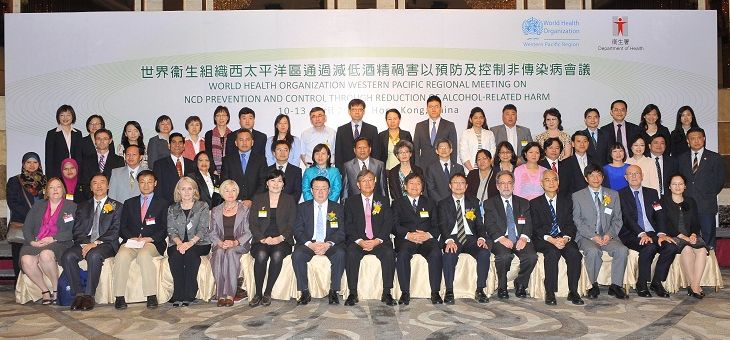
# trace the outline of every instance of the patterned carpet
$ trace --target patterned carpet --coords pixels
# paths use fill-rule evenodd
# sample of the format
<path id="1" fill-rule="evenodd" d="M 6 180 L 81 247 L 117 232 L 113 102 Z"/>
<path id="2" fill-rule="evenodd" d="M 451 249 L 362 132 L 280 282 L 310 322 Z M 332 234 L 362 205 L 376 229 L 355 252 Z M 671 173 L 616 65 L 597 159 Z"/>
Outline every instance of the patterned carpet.
<path id="1" fill-rule="evenodd" d="M 413 299 L 410 306 L 388 307 L 376 300 L 362 301 L 357 307 L 329 306 L 326 299 L 316 299 L 307 306 L 297 307 L 294 301 L 274 301 L 270 307 L 249 308 L 246 301 L 229 308 L 217 308 L 214 303 L 198 303 L 186 308 L 172 308 L 168 303 L 155 310 L 147 310 L 143 304 L 131 304 L 126 311 L 117 311 L 110 305 L 99 306 L 91 312 L 72 312 L 63 307 L 49 307 L 31 303 L 24 305 L 15 304 L 12 291 L 0 291 L 0 338 L 90 339 L 153 339 L 174 338 L 191 339 L 218 338 L 319 339 L 443 339 L 508 338 L 603 338 L 607 339 L 708 338 L 726 339 L 730 331 L 730 289 L 715 293 L 706 288 L 707 297 L 700 301 L 678 293 L 669 298 L 638 298 L 632 290 L 630 300 L 620 301 L 608 296 L 603 286 L 602 295 L 596 300 L 586 300 L 586 306 L 574 306 L 559 297 L 557 306 L 550 307 L 535 299 L 518 299 L 513 296 L 504 303 L 493 296 L 488 304 L 479 304 L 469 299 L 461 299 L 453 306 L 433 306 L 425 299 Z M 730 279 L 730 269 L 723 269 L 725 283 Z"/>

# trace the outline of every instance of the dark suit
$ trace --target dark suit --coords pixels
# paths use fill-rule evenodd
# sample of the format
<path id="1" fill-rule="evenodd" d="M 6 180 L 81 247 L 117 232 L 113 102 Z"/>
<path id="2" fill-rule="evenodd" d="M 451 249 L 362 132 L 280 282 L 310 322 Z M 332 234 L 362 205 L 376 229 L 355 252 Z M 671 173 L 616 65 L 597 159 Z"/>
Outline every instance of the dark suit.
<path id="1" fill-rule="evenodd" d="M 344 176 L 344 163 L 345 163 L 355 158 L 354 149 L 354 132 L 351 121 L 337 128 L 336 134 L 335 153 L 334 157 L 336 166 Z M 371 150 L 371 158 L 380 159 L 381 155 L 380 142 L 379 144 L 378 132 L 376 127 L 363 121 L 361 121 L 359 129 L 359 136 L 368 138 L 370 140 Z"/>
<path id="2" fill-rule="evenodd" d="M 249 227 L 252 234 L 251 245 L 251 254 L 254 259 L 254 277 L 256 288 L 256 294 L 270 294 L 273 287 L 281 271 L 284 258 L 291 254 L 294 243 L 293 234 L 293 226 L 296 213 L 296 204 L 291 196 L 284 193 L 280 194 L 275 214 L 271 214 L 270 197 L 268 191 L 254 195 L 249 215 Z M 264 244 L 260 241 L 266 238 L 282 236 L 285 240 L 275 245 Z M 264 279 L 266 279 L 266 289 L 263 291 Z M 264 217 L 261 211 L 267 212 Z M 268 278 L 267 274 L 267 263 L 268 265 Z"/>
<path id="3" fill-rule="evenodd" d="M 149 237 L 153 239 L 153 243 L 159 254 L 164 255 L 166 246 L 167 228 L 167 209 L 170 205 L 166 200 L 154 195 L 148 204 L 148 208 L 144 218 L 141 217 L 141 200 L 139 195 L 126 200 L 123 205 L 121 219 L 121 228 L 118 236 L 122 238 L 122 244 L 126 243 L 128 239 L 138 237 Z"/>
<path id="4" fill-rule="evenodd" d="M 194 180 L 198 186 L 199 196 L 200 194 L 200 200 L 206 202 L 210 210 L 223 202 L 223 198 L 220 194 L 216 192 L 210 193 L 207 185 L 201 173 L 196 166 L 195 170 L 190 172 L 186 175 Z M 209 175 L 213 184 L 214 188 L 220 186 L 221 181 L 218 175 L 215 175 L 209 168 Z"/>
<path id="5" fill-rule="evenodd" d="M 467 176 L 467 186 L 466 195 L 478 198 L 481 202 L 482 197 L 478 197 L 478 192 L 480 185 L 480 179 L 479 168 L 474 168 L 476 169 L 471 170 Z M 496 176 L 497 172 L 493 168 L 492 170 L 491 177 L 487 183 L 487 188 L 486 193 L 483 198 L 485 200 L 491 197 L 495 196 L 499 194 L 499 192 L 496 186 Z"/>
<path id="6" fill-rule="evenodd" d="M 89 135 L 83 137 L 81 143 L 81 155 L 82 159 L 92 158 L 96 157 L 96 151 L 97 153 L 96 147 L 94 143 L 93 137 L 90 133 Z M 116 148 L 113 141 L 114 140 L 110 141 L 109 149 L 113 153 Z"/>
<path id="7" fill-rule="evenodd" d="M 285 180 L 285 185 L 282 192 L 291 195 L 294 199 L 295 203 L 299 201 L 301 197 L 302 191 L 302 169 L 295 165 L 289 163 L 286 165 L 284 178 Z M 268 167 L 268 172 L 277 168 L 276 163 Z"/>
<path id="8" fill-rule="evenodd" d="M 686 231 L 685 236 L 690 236 L 691 234 L 700 235 L 701 230 L 698 217 L 698 212 L 696 202 L 690 197 L 684 197 L 684 202 L 679 204 L 673 202 L 671 195 L 666 195 L 661 198 L 660 202 L 665 215 L 665 224 L 658 226 L 658 232 L 663 232 L 672 237 L 676 237 L 680 234 L 679 225 L 680 209 L 683 213 L 683 221 Z"/>
<path id="9" fill-rule="evenodd" d="M 249 154 L 245 174 L 242 169 L 239 151 L 237 150 L 230 154 L 227 154 L 223 159 L 222 167 L 220 176 L 222 181 L 229 179 L 233 180 L 239 185 L 239 191 L 238 200 L 250 200 L 254 194 L 265 191 L 265 183 L 267 175 L 267 165 L 263 153 L 257 153 L 252 149 Z"/>
<path id="10" fill-rule="evenodd" d="M 616 133 L 613 122 L 608 123 L 600 128 L 600 137 L 598 141 L 597 153 L 598 157 L 593 160 L 602 166 L 608 164 L 610 161 L 610 148 L 616 141 Z M 633 156 L 633 153 L 631 149 L 631 145 L 642 133 L 641 128 L 637 125 L 624 120 L 621 128 L 621 132 L 625 137 L 628 145 L 624 145 L 627 153 L 627 158 Z"/>
<path id="11" fill-rule="evenodd" d="M 388 199 L 374 192 L 371 198 L 372 211 L 371 218 L 373 237 L 369 239 L 366 234 L 366 222 L 362 194 L 353 195 L 345 201 L 345 220 L 347 251 L 347 278 L 348 286 L 352 293 L 356 293 L 359 275 L 360 262 L 364 255 L 375 255 L 381 263 L 384 293 L 388 293 L 393 286 L 395 257 L 390 237 L 393 227 L 393 214 Z M 355 241 L 360 240 L 370 240 L 379 239 L 383 242 L 376 246 L 370 251 L 364 251 Z M 376 203 L 380 203 L 380 212 L 376 213 Z"/>
<path id="12" fill-rule="evenodd" d="M 686 134 L 681 126 L 677 129 L 673 130 L 670 135 L 670 140 L 667 141 L 667 146 L 671 145 L 671 155 L 674 157 L 680 156 L 685 153 L 690 151 L 690 148 L 688 144 Z"/>
<path id="13" fill-rule="evenodd" d="M 661 173 L 661 178 L 660 182 L 664 190 L 664 195 L 659 194 L 662 196 L 669 194 L 671 197 L 671 193 L 669 189 L 669 185 L 671 177 L 679 172 L 677 159 L 675 157 L 669 156 L 669 152 L 665 152 L 660 158 L 662 160 Z M 649 157 L 656 161 L 656 157 L 653 155 L 649 155 Z"/>
<path id="14" fill-rule="evenodd" d="M 306 244 L 314 240 L 315 230 L 315 200 L 310 200 L 302 203 L 297 206 L 297 214 L 295 219 L 293 231 L 296 244 L 292 257 L 292 262 L 297 282 L 298 290 L 303 291 L 308 289 L 308 263 L 315 254 Z M 328 221 L 325 222 L 326 228 L 324 242 L 330 242 L 332 245 L 324 255 L 328 257 L 331 265 L 331 275 L 330 290 L 339 291 L 341 280 L 345 267 L 345 249 L 344 245 L 345 237 L 344 215 L 343 208 L 339 203 L 332 201 L 328 201 Z"/>
<path id="15" fill-rule="evenodd" d="M 436 292 L 440 291 L 442 271 L 442 254 L 438 240 L 440 233 L 438 226 L 436 212 L 436 203 L 422 195 L 417 200 L 417 205 L 415 209 L 411 200 L 408 196 L 402 196 L 394 199 L 392 208 L 396 219 L 395 228 L 395 247 L 397 251 L 396 265 L 401 291 L 410 292 L 411 267 L 410 262 L 414 254 L 421 254 L 427 261 L 431 291 Z M 421 244 L 416 243 L 406 239 L 407 233 L 418 230 L 430 233 L 432 238 Z"/>
<path id="16" fill-rule="evenodd" d="M 405 183 L 401 183 L 400 176 L 401 165 L 399 164 L 388 171 L 387 179 L 388 181 L 388 188 L 391 196 L 394 200 L 405 195 L 404 184 Z M 423 183 L 423 192 L 426 193 L 426 185 L 423 170 L 419 167 L 411 164 L 411 171 L 421 176 Z"/>
<path id="17" fill-rule="evenodd" d="M 456 202 L 450 193 L 446 198 L 438 202 L 438 223 L 441 234 L 441 241 L 442 245 L 446 245 L 448 240 L 452 240 L 456 244 L 457 248 L 454 253 L 444 253 L 443 258 L 443 268 L 446 290 L 453 291 L 453 284 L 455 276 L 455 270 L 458 260 L 459 254 L 466 253 L 475 258 L 477 262 L 477 289 L 480 290 L 486 287 L 486 281 L 490 264 L 490 258 L 491 254 L 489 249 L 482 248 L 477 246 L 477 242 L 479 238 L 483 238 L 491 249 L 491 243 L 488 238 L 483 224 L 478 200 L 469 196 L 464 196 L 463 213 L 465 217 L 468 211 L 474 212 L 474 219 L 464 218 L 465 232 L 467 226 L 472 234 L 466 236 L 466 242 L 462 244 L 459 240 L 458 236 L 455 232 L 458 217 L 456 207 Z"/>
<path id="18" fill-rule="evenodd" d="M 655 231 L 646 231 L 647 235 L 654 241 L 640 246 L 640 234 L 645 232 L 638 222 L 638 209 L 632 187 L 627 187 L 620 190 L 619 194 L 622 213 L 623 226 L 619 234 L 619 238 L 626 247 L 639 252 L 639 272 L 637 285 L 645 285 L 650 281 L 654 256 L 659 252 L 659 256 L 656 266 L 652 283 L 659 283 L 665 281 L 672 263 L 676 254 L 679 250 L 675 244 L 666 242 L 658 246 L 658 236 L 657 227 L 666 225 L 665 217 L 660 205 L 657 191 L 653 189 L 642 187 L 641 191 L 643 199 L 642 215 L 646 217 Z"/>
<path id="19" fill-rule="evenodd" d="M 384 163 L 387 163 L 387 158 L 389 157 L 388 146 L 390 142 L 389 137 L 389 131 L 390 130 L 386 129 L 378 134 L 378 144 L 380 149 L 379 153 L 380 157 L 378 159 Z M 413 142 L 410 132 L 399 128 L 399 140 L 401 141 L 405 140 L 406 141 Z M 411 163 L 415 162 L 413 153 L 411 156 Z M 393 150 L 396 152 L 398 150 Z"/>
<path id="20" fill-rule="evenodd" d="M 95 202 L 93 198 L 78 205 L 74 218 L 75 219 L 73 231 L 74 237 L 74 245 L 65 251 L 60 262 L 70 281 L 74 294 L 94 296 L 99 280 L 103 263 L 107 257 L 114 257 L 119 247 L 120 224 L 123 207 L 122 203 L 107 198 L 104 204 L 100 205 L 98 239 L 101 243 L 87 252 L 86 256 L 82 257 L 82 245 L 92 242 L 89 235 L 92 230 L 95 213 Z M 88 275 L 86 289 L 82 293 L 79 274 L 80 270 L 78 263 L 86 258 Z M 104 206 L 112 205 L 111 211 L 103 212 Z"/>
<path id="21" fill-rule="evenodd" d="M 571 156 L 559 162 L 559 190 L 561 194 L 566 194 L 570 195 L 589 186 L 586 181 L 577 158 L 575 155 L 571 155 Z M 593 157 L 587 154 L 587 163 L 589 164 L 593 163 L 598 165 Z"/>
<path id="22" fill-rule="evenodd" d="M 582 255 L 579 250 L 576 240 L 577 229 L 573 221 L 572 200 L 569 195 L 559 195 L 554 199 L 556 220 L 559 229 L 557 233 L 551 235 L 552 225 L 553 225 L 551 207 L 545 195 L 541 195 L 530 201 L 530 211 L 532 219 L 533 233 L 531 237 L 535 250 L 544 254 L 544 265 L 545 275 L 544 284 L 547 292 L 558 292 L 558 263 L 561 256 L 566 260 L 569 291 L 577 293 L 577 288 L 582 266 Z M 563 249 L 559 249 L 551 243 L 545 240 L 546 236 L 570 238 Z"/>
<path id="23" fill-rule="evenodd" d="M 697 204 L 700 224 L 704 241 L 709 247 L 714 248 L 715 244 L 716 224 L 715 216 L 718 212 L 718 205 L 717 196 L 723 188 L 725 176 L 724 161 L 720 155 L 705 148 L 699 162 L 698 170 L 694 175 L 692 172 L 692 165 L 694 152 L 691 150 L 678 158 L 679 165 L 678 166 L 679 172 L 687 179 L 685 195 L 693 198 Z"/>
<path id="24" fill-rule="evenodd" d="M 267 138 L 265 134 L 257 130 L 252 129 L 253 141 L 254 143 L 252 147 L 253 153 L 259 155 L 263 158 L 265 154 L 265 150 L 266 142 Z M 243 129 L 237 129 L 228 134 L 226 141 L 225 150 L 225 155 L 237 154 L 238 149 L 235 143 L 238 131 Z M 211 158 L 211 164 L 213 163 Z"/>
<path id="25" fill-rule="evenodd" d="M 425 170 L 430 164 L 439 162 L 439 158 L 435 151 L 436 145 L 431 144 L 431 137 L 430 132 L 432 128 L 432 119 L 427 119 L 416 124 L 414 132 L 414 141 L 413 139 L 414 148 L 413 152 L 415 157 L 415 164 Z M 458 150 L 457 135 L 454 123 L 443 118 L 440 118 L 434 143 L 442 139 L 448 139 L 451 143 L 452 147 L 451 160 L 454 165 L 457 161 Z"/>
<path id="26" fill-rule="evenodd" d="M 518 276 L 515 280 L 515 285 L 521 285 L 525 287 L 528 285 L 530 275 L 537 261 L 537 257 L 533 242 L 527 242 L 525 246 L 522 250 L 517 250 L 514 243 L 512 250 L 507 248 L 497 241 L 500 237 L 507 237 L 507 218 L 502 196 L 498 195 L 487 200 L 484 204 L 486 229 L 490 239 L 494 241 L 493 251 L 495 255 L 495 261 L 500 289 L 507 289 L 507 276 L 514 252 L 520 259 L 520 268 Z M 523 198 L 512 195 L 512 200 L 513 216 L 508 217 L 514 220 L 517 231 L 518 240 L 523 235 L 529 237 L 533 235 L 532 228 L 532 220 L 529 202 Z"/>
<path id="27" fill-rule="evenodd" d="M 56 177 L 61 178 L 61 162 L 65 159 L 70 157 L 78 162 L 80 169 L 83 165 L 83 160 L 81 151 L 82 135 L 80 131 L 75 128 L 71 130 L 71 138 L 70 151 L 67 145 L 62 131 L 57 131 L 56 127 L 47 132 L 45 143 L 45 159 L 44 170 L 47 178 Z"/>
<path id="28" fill-rule="evenodd" d="M 107 178 L 107 180 L 110 180 L 111 174 L 113 169 L 126 166 L 124 158 L 114 153 L 113 149 L 110 148 L 105 158 L 105 164 L 103 172 L 99 170 L 99 158 L 96 151 L 89 157 L 85 158 L 81 166 L 82 167 L 80 180 L 86 185 L 90 186 L 91 177 L 100 172 L 104 174 Z"/>
<path id="29" fill-rule="evenodd" d="M 650 152 L 649 148 L 650 140 L 653 136 L 660 135 L 664 137 L 666 148 L 664 154 L 666 155 L 670 155 L 672 150 L 671 149 L 672 145 L 671 140 L 671 134 L 667 127 L 666 127 L 658 123 L 656 133 L 651 137 L 640 125 L 641 135 L 645 141 L 646 145 L 645 152 L 645 156 L 650 157 L 649 151 Z"/>
<path id="30" fill-rule="evenodd" d="M 589 137 L 589 146 L 586 152 L 588 155 L 594 159 L 598 156 L 599 152 L 598 146 L 596 142 L 597 141 L 602 142 L 602 140 L 605 135 L 598 127 L 596 130 L 596 141 L 594 141 L 594 139 L 592 135 L 590 130 L 586 128 L 582 131 L 586 132 Z"/>
<path id="31" fill-rule="evenodd" d="M 163 199 L 170 203 L 174 202 L 174 193 L 175 187 L 181 177 L 178 175 L 176 165 L 170 156 L 167 156 L 156 161 L 154 165 L 154 172 L 157 179 L 157 185 L 154 192 Z M 192 172 L 197 170 L 196 164 L 192 161 L 180 156 L 180 159 L 183 164 L 183 175 L 186 176 Z"/>
<path id="32" fill-rule="evenodd" d="M 428 197 L 437 202 L 438 202 L 450 195 L 450 190 L 449 186 L 450 176 L 456 173 L 465 173 L 463 166 L 452 161 L 450 163 L 449 176 L 446 175 L 443 164 L 438 160 L 425 168 L 426 186 L 424 192 L 426 192 Z"/>

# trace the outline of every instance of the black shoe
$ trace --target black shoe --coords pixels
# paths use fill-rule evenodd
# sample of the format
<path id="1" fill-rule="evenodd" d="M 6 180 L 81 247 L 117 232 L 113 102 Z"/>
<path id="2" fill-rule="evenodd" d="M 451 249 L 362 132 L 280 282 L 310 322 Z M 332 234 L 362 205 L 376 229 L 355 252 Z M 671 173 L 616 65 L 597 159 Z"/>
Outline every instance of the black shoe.
<path id="1" fill-rule="evenodd" d="M 339 302 L 339 297 L 336 291 L 332 290 L 330 290 L 328 296 L 328 303 L 331 305 L 339 305 L 340 301 Z"/>
<path id="2" fill-rule="evenodd" d="M 652 296 L 650 292 L 645 283 L 641 284 L 642 283 L 637 283 L 636 289 L 637 293 L 638 296 L 641 297 L 651 298 Z M 610 290 L 609 293 L 610 295 Z"/>
<path id="3" fill-rule="evenodd" d="M 151 295 L 147 297 L 146 307 L 151 309 L 153 308 L 157 308 L 159 304 L 156 295 Z"/>
<path id="4" fill-rule="evenodd" d="M 128 309 L 127 308 L 128 306 L 125 300 L 125 297 L 121 296 L 117 296 L 115 299 L 114 308 L 118 310 Z"/>
<path id="5" fill-rule="evenodd" d="M 439 293 L 440 292 L 432 292 L 431 295 L 430 300 L 432 304 L 443 304 L 444 302 L 441 297 Z"/>
<path id="6" fill-rule="evenodd" d="M 509 294 L 507 289 L 503 289 L 499 288 L 498 290 L 498 294 L 497 295 L 499 299 L 507 299 L 509 298 Z"/>
<path id="7" fill-rule="evenodd" d="M 381 297 L 381 302 L 382 302 L 389 306 L 394 306 L 398 304 L 394 298 L 392 297 L 391 293 L 383 293 Z"/>
<path id="8" fill-rule="evenodd" d="M 623 287 L 613 284 L 612 283 L 609 287 L 608 293 L 610 296 L 614 296 L 618 299 L 628 299 L 628 296 Z"/>
<path id="9" fill-rule="evenodd" d="M 95 305 L 95 301 L 94 297 L 89 295 L 85 295 L 83 298 L 82 303 L 80 307 L 81 310 L 88 311 L 94 309 Z"/>
<path id="10" fill-rule="evenodd" d="M 399 305 L 409 305 L 410 301 L 410 293 L 408 292 L 402 292 L 398 302 Z"/>
<path id="11" fill-rule="evenodd" d="M 356 292 L 349 294 L 344 304 L 346 306 L 353 306 L 357 304 L 359 302 L 358 295 Z"/>
<path id="12" fill-rule="evenodd" d="M 596 299 L 600 295 L 600 291 L 599 286 L 597 282 L 594 282 L 592 286 L 587 292 L 587 298 L 592 299 Z"/>
<path id="13" fill-rule="evenodd" d="M 665 298 L 669 298 L 670 294 L 666 291 L 662 284 L 658 282 L 652 282 L 649 288 L 652 291 L 659 297 Z"/>
<path id="14" fill-rule="evenodd" d="M 70 306 L 70 310 L 79 310 L 83 301 L 83 296 L 81 295 L 79 295 L 75 297 L 71 305 Z"/>
<path id="15" fill-rule="evenodd" d="M 688 294 L 686 295 L 693 297 L 697 299 L 703 299 L 704 295 L 701 291 L 701 293 L 695 293 L 690 286 L 686 289 L 688 290 Z"/>
<path id="16" fill-rule="evenodd" d="M 301 290 L 301 295 L 299 299 L 297 301 L 297 305 L 307 305 L 310 301 L 311 303 L 311 295 L 309 291 L 310 290 L 303 290 L 302 292 Z M 331 303 L 331 294 L 330 296 L 330 305 Z"/>
<path id="17" fill-rule="evenodd" d="M 249 303 L 250 308 L 251 307 L 255 307 L 261 304 L 262 302 L 262 297 L 261 295 L 257 293 L 251 299 Z"/>
<path id="18" fill-rule="evenodd" d="M 453 291 L 454 290 L 447 290 L 445 293 L 443 301 L 446 304 L 451 304 L 451 305 L 455 304 L 455 297 Z"/>
<path id="19" fill-rule="evenodd" d="M 577 305 L 584 305 L 584 301 L 581 299 L 580 295 L 576 292 L 570 292 L 568 295 L 567 300 L 571 302 L 572 304 Z"/>
<path id="20" fill-rule="evenodd" d="M 191 302 L 189 301 L 182 301 L 181 304 L 182 307 L 186 307 L 190 306 Z"/>
<path id="21" fill-rule="evenodd" d="M 483 289 L 477 289 L 475 293 L 475 300 L 480 303 L 488 303 L 489 301 L 489 300 L 488 296 L 484 293 Z"/>
<path id="22" fill-rule="evenodd" d="M 557 303 L 556 299 L 555 294 L 554 292 L 546 292 L 545 300 L 545 304 L 548 305 L 556 305 Z"/>
<path id="23" fill-rule="evenodd" d="M 515 296 L 519 298 L 526 298 L 527 296 L 526 290 L 526 286 L 519 284 L 517 285 L 515 285 Z"/>
<path id="24" fill-rule="evenodd" d="M 262 298 L 261 303 L 264 306 L 270 306 L 271 304 L 271 295 L 265 293 Z"/>

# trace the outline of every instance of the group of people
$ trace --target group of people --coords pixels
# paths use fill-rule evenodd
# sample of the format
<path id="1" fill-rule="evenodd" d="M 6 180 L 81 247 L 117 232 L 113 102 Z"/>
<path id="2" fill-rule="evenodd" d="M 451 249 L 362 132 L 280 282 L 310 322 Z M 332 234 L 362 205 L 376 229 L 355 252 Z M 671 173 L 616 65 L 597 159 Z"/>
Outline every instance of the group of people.
<path id="1" fill-rule="evenodd" d="M 113 256 L 115 308 L 126 309 L 125 295 L 131 262 L 138 263 L 148 308 L 157 307 L 154 258 L 167 254 L 174 285 L 172 306 L 186 306 L 196 299 L 200 257 L 210 253 L 219 307 L 232 306 L 240 295 L 240 257 L 249 251 L 254 260 L 255 291 L 248 304 L 268 306 L 285 257 L 290 254 L 302 305 L 311 302 L 306 265 L 316 255 L 327 256 L 332 266 L 328 303 L 339 304 L 340 281 L 345 270 L 350 293 L 343 304 L 357 305 L 359 266 L 364 255 L 375 255 L 382 264 L 383 303 L 390 305 L 410 303 L 411 257 L 418 253 L 427 260 L 432 303 L 454 304 L 455 267 L 462 252 L 477 259 L 475 299 L 482 304 L 490 300 L 484 291 L 491 259 L 494 254 L 498 280 L 497 298 L 508 299 L 507 276 L 514 254 L 520 262 L 514 295 L 523 298 L 537 258 L 536 251 L 544 254 L 546 304 L 556 305 L 559 258 L 566 259 L 570 303 L 585 304 L 577 288 L 583 261 L 593 286 L 584 297 L 595 299 L 600 293 L 597 280 L 603 250 L 613 257 L 609 295 L 627 299 L 623 278 L 629 248 L 639 252 L 638 296 L 670 296 L 662 285 L 676 254 L 681 254 L 690 297 L 703 298 L 700 282 L 709 249 L 714 247 L 717 195 L 723 187 L 724 167 L 718 154 L 705 148 L 705 135 L 688 105 L 679 109 L 673 132 L 662 125 L 659 108 L 650 103 L 643 112 L 639 126 L 626 121 L 627 103 L 616 99 L 610 106 L 611 122 L 599 128 L 600 114 L 596 108 L 585 110 L 585 128 L 570 135 L 563 131 L 561 113 L 553 107 L 543 113 L 545 131 L 533 139 L 529 129 L 517 124 L 517 108 L 509 103 L 502 110 L 502 124 L 488 128 L 484 110 L 475 106 L 458 142 L 454 123 L 441 117 L 441 98 L 432 95 L 426 102 L 429 118 L 417 124 L 413 134 L 400 128 L 401 113 L 396 109 L 387 110 L 385 132 L 363 121 L 366 103 L 356 98 L 347 104 L 351 121 L 334 130 L 326 125 L 326 110 L 315 106 L 310 112 L 311 127 L 293 137 L 288 115 L 277 115 L 271 137 L 255 129 L 255 112 L 246 106 L 238 112 L 240 129 L 231 130 L 229 109 L 220 105 L 213 113 L 215 126 L 201 137 L 202 121 L 197 115 L 186 118 L 187 138 L 174 130 L 171 117 L 159 116 L 153 137 L 145 144 L 139 122 L 126 122 L 119 146 L 114 147 L 112 132 L 106 129 L 103 117 L 93 114 L 86 122 L 88 137 L 75 128 L 76 115 L 72 107 L 64 104 L 56 112 L 57 127 L 46 134 L 45 174 L 38 154 L 30 151 L 23 156 L 21 173 L 8 179 L 7 194 L 12 221 L 23 223 L 25 243 L 12 246 L 19 267 L 42 292 L 42 304 L 54 304 L 57 294 L 58 263 L 66 271 L 75 295 L 71 310 L 94 309 L 94 297 L 104 260 Z M 82 284 L 78 262 L 86 259 L 88 279 Z M 396 271 L 401 289 L 398 302 L 391 292 Z M 660 255 L 653 276 L 651 266 L 656 253 Z M 440 295 L 442 276 L 447 289 Z"/>

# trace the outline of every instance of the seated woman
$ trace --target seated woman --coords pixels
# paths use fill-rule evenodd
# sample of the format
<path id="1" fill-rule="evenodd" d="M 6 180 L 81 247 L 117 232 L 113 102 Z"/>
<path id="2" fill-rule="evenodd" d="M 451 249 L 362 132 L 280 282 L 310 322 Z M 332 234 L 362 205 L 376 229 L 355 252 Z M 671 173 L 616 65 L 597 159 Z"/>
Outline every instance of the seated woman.
<path id="1" fill-rule="evenodd" d="M 413 144 L 407 140 L 400 140 L 394 147 L 393 152 L 397 158 L 399 163 L 392 168 L 388 173 L 388 183 L 390 195 L 394 200 L 406 195 L 405 183 L 405 179 L 410 173 L 415 173 L 421 176 L 425 176 L 421 168 L 413 164 Z"/>
<path id="2" fill-rule="evenodd" d="M 236 182 L 232 180 L 226 180 L 220 186 L 220 192 L 223 198 L 223 203 L 211 209 L 211 226 L 209 235 L 213 249 L 211 261 L 212 269 L 215 281 L 218 300 L 217 307 L 233 307 L 234 299 L 238 286 L 238 275 L 240 271 L 240 257 L 249 251 L 251 235 L 249 228 L 249 208 L 242 204 L 238 203 L 237 199 L 239 192 L 239 188 Z"/>
<path id="3" fill-rule="evenodd" d="M 494 166 L 493 166 L 495 174 L 503 170 L 511 171 L 512 172 L 516 166 L 517 162 L 517 156 L 512 145 L 507 141 L 503 141 L 497 144 L 496 149 L 497 154 L 494 158 Z"/>
<path id="4" fill-rule="evenodd" d="M 187 175 L 194 180 L 198 186 L 201 200 L 207 203 L 210 209 L 218 205 L 223 201 L 218 191 L 220 183 L 220 177 L 213 172 L 211 167 L 212 163 L 210 160 L 209 156 L 205 151 L 201 151 L 194 156 L 194 161 L 197 171 L 192 171 Z"/>
<path id="5" fill-rule="evenodd" d="M 611 146 L 610 151 L 611 163 L 604 165 L 603 168 L 605 174 L 603 186 L 617 191 L 628 186 L 628 183 L 625 176 L 625 172 L 629 165 L 625 163 L 626 159 L 626 153 L 624 147 L 621 143 L 615 143 Z"/>
<path id="6" fill-rule="evenodd" d="M 672 237 L 681 250 L 682 267 L 685 277 L 689 279 L 688 295 L 701 300 L 705 296 L 700 285 L 708 254 L 703 240 L 700 236 L 700 230 L 697 205 L 693 198 L 685 195 L 686 183 L 685 178 L 678 173 L 670 178 L 670 187 L 671 195 L 664 195 L 661 199 L 661 206 L 665 211 L 666 225 L 658 225 L 658 232 L 663 232 Z"/>
<path id="7" fill-rule="evenodd" d="M 499 194 L 496 185 L 496 177 L 492 167 L 492 156 L 489 150 L 482 149 L 476 152 L 476 168 L 468 173 L 467 178 L 467 186 L 466 195 L 478 198 L 479 199 L 480 207 L 483 207 L 483 202 L 490 198 Z"/>
<path id="8" fill-rule="evenodd" d="M 271 291 L 281 271 L 283 259 L 292 252 L 293 241 L 293 226 L 296 213 L 296 203 L 292 196 L 282 193 L 285 182 L 284 173 L 279 170 L 273 170 L 268 174 L 266 184 L 268 191 L 254 196 L 253 201 L 254 215 L 250 216 L 249 220 L 251 232 L 253 234 L 251 252 L 254 259 L 254 276 L 256 287 L 256 291 L 249 304 L 253 307 L 261 304 L 267 307 L 271 302 Z M 266 279 L 267 284 L 262 297 L 263 280 Z M 267 261 L 269 263 L 268 270 L 268 278 L 266 274 Z"/>
<path id="9" fill-rule="evenodd" d="M 79 168 L 77 162 L 72 158 L 67 158 L 62 161 L 61 166 L 62 181 L 63 181 L 65 188 L 65 199 L 70 200 L 78 204 L 90 198 L 89 193 L 87 193 L 79 178 Z"/>
<path id="10" fill-rule="evenodd" d="M 302 190 L 303 200 L 306 201 L 313 199 L 313 196 L 310 185 L 312 180 L 316 177 L 321 176 L 325 177 L 330 181 L 331 185 L 329 200 L 337 202 L 339 200 L 342 188 L 342 177 L 340 171 L 336 168 L 332 166 L 331 159 L 332 156 L 329 147 L 325 144 L 319 144 L 314 147 L 312 154 L 313 165 L 304 171 L 302 182 Z"/>
<path id="11" fill-rule="evenodd" d="M 54 303 L 57 295 L 57 280 L 59 276 L 57 260 L 61 257 L 64 251 L 73 245 L 73 236 L 74 216 L 76 209 L 76 204 L 64 199 L 65 194 L 64 185 L 59 178 L 54 177 L 47 182 L 45 190 L 45 199 L 34 204 L 28 213 L 24 223 L 23 230 L 25 242 L 20 251 L 20 260 L 22 269 L 32 282 L 42 290 L 42 304 L 49 305 Z M 50 279 L 51 287 L 46 286 L 44 275 Z"/>
<path id="12" fill-rule="evenodd" d="M 173 279 L 174 290 L 171 299 L 173 307 L 188 306 L 195 299 L 198 289 L 197 276 L 200 263 L 200 257 L 209 253 L 211 247 L 208 236 L 210 225 L 210 216 L 209 209 L 206 203 L 200 200 L 197 184 L 188 177 L 183 177 L 178 181 L 174 191 L 174 203 L 167 209 L 167 226 L 170 246 L 167 250 L 170 269 Z"/>
<path id="13" fill-rule="evenodd" d="M 514 185 L 514 195 L 529 200 L 545 194 L 541 184 L 541 174 L 548 169 L 539 165 L 538 162 L 544 155 L 541 147 L 538 142 L 529 142 L 522 150 L 522 157 L 525 163 L 515 168 L 514 173 L 515 182 Z"/>
<path id="14" fill-rule="evenodd" d="M 657 170 L 654 160 L 644 155 L 646 148 L 646 142 L 643 136 L 638 136 L 631 144 L 632 157 L 627 159 L 626 163 L 630 165 L 636 165 L 640 167 L 643 175 L 642 186 L 650 188 L 659 191 L 659 183 Z"/>

